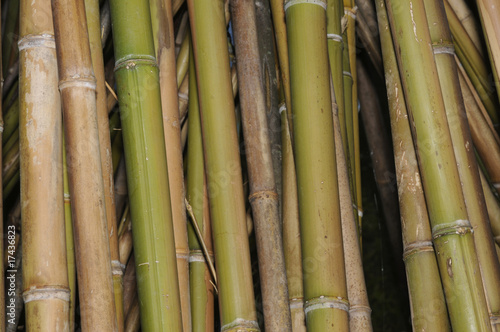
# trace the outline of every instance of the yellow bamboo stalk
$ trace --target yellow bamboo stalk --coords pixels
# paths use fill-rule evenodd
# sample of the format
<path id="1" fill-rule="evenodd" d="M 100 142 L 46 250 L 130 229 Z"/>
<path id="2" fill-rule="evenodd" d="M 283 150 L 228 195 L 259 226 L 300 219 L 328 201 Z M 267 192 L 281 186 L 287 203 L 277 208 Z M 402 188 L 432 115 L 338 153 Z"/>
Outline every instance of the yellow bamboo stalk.
<path id="1" fill-rule="evenodd" d="M 68 331 L 70 326 L 69 321 L 69 306 L 70 296 L 66 256 L 63 199 L 62 130 L 61 101 L 57 87 L 58 82 L 55 44 L 51 5 L 49 0 L 35 2 L 21 1 L 20 16 L 20 39 L 19 43 L 20 57 L 19 89 L 20 93 L 20 125 L 21 171 L 22 177 L 21 186 L 22 240 L 24 249 L 22 261 L 23 277 L 23 295 L 25 306 L 27 331 Z M 9 227 L 7 235 L 12 231 Z"/>
<path id="2" fill-rule="evenodd" d="M 175 41 L 173 21 L 172 2 L 168 0 L 150 0 L 151 18 L 156 56 L 158 62 L 165 145 L 166 149 L 170 196 L 172 210 L 179 290 L 181 305 L 182 322 L 184 331 L 191 331 L 191 314 L 189 294 L 189 248 L 188 243 L 186 210 L 184 202 L 185 196 L 181 135 L 181 124 L 179 116 L 179 111 L 175 51 Z M 184 76 L 187 71 L 187 63 L 184 69 Z"/>
<path id="3" fill-rule="evenodd" d="M 289 304 L 290 308 L 293 332 L 306 332 L 304 305 L 303 282 L 301 245 L 297 190 L 296 175 L 292 144 L 289 130 L 287 114 L 284 109 L 286 106 L 283 102 L 280 107 L 282 126 L 282 154 L 283 172 L 282 170 L 283 184 L 282 214 L 283 224 L 283 241 L 289 298 Z"/>
<path id="4" fill-rule="evenodd" d="M 115 210 L 114 191 L 113 168 L 108 113 L 108 107 L 106 97 L 106 93 L 104 64 L 100 29 L 99 0 L 85 0 L 85 6 L 89 40 L 93 69 L 96 80 L 96 93 L 97 121 L 99 137 L 99 144 L 104 191 L 106 214 L 108 237 L 112 270 L 113 287 L 115 299 L 115 309 L 118 327 L 118 331 L 123 331 L 124 327 L 123 298 L 123 273 L 119 258 L 117 230 L 117 223 Z"/>
<path id="5" fill-rule="evenodd" d="M 113 331 L 117 330 L 110 254 L 100 153 L 96 103 L 96 81 L 93 73 L 90 47 L 88 38 L 84 2 L 52 1 L 54 17 L 54 24 L 59 72 L 59 86 L 64 113 L 66 145 L 70 191 L 73 201 L 72 208 L 74 225 L 75 241 L 81 320 L 82 330 Z"/>

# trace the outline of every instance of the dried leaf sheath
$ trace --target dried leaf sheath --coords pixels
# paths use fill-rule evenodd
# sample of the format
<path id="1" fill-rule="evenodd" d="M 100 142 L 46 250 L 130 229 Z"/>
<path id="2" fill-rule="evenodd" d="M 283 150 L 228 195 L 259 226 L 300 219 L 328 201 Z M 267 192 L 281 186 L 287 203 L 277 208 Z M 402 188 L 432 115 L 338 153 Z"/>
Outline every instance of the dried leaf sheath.
<path id="1" fill-rule="evenodd" d="M 69 331 L 69 304 L 70 296 L 67 271 L 64 224 L 62 150 L 62 123 L 61 106 L 58 85 L 56 53 L 50 1 L 36 1 L 34 7 L 30 1 L 21 1 L 20 48 L 20 116 L 21 182 L 23 254 L 23 295 L 25 306 L 27 328 L 31 331 Z M 45 14 L 38 16 L 36 12 Z"/>

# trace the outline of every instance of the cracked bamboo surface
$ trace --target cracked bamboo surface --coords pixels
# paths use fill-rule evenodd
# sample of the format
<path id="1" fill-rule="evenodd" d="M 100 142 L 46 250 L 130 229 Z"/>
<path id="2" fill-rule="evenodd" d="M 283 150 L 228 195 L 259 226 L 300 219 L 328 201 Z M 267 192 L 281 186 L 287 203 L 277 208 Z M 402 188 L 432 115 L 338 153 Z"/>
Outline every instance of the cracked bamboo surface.
<path id="1" fill-rule="evenodd" d="M 61 104 L 58 88 L 57 63 L 51 5 L 49 0 L 35 2 L 21 1 L 20 30 L 20 118 L 21 182 L 23 255 L 23 295 L 25 306 L 27 328 L 34 331 L 69 331 L 69 304 L 70 296 L 66 266 L 66 258 L 63 199 L 62 156 L 62 125 Z M 51 235 L 51 240 L 47 242 L 47 234 Z"/>

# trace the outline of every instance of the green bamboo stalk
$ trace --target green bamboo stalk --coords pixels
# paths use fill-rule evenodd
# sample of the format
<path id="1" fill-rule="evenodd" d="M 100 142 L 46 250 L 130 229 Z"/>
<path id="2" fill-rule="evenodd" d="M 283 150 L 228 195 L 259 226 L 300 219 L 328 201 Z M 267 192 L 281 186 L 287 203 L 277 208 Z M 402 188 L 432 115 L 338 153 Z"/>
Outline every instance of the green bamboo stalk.
<path id="1" fill-rule="evenodd" d="M 500 263 L 497 256 L 487 212 L 486 205 L 483 194 L 474 149 L 470 147 L 472 140 L 461 91 L 456 64 L 454 59 L 453 44 L 446 18 L 446 14 L 443 4 L 435 1 L 424 0 L 429 27 L 440 84 L 443 92 L 443 98 L 454 151 L 463 192 L 465 203 L 471 224 L 474 229 L 474 241 L 482 278 L 492 326 L 493 330 L 500 329 Z"/>
<path id="2" fill-rule="evenodd" d="M 402 2 L 391 0 L 387 1 L 389 17 L 393 34 L 395 48 L 406 52 L 397 52 L 398 61 L 402 78 L 409 114 L 413 121 L 413 134 L 415 138 L 421 175 L 431 223 L 432 233 L 452 326 L 454 330 L 491 331 L 481 277 L 476 272 L 479 268 L 474 246 L 472 231 L 463 197 L 443 100 L 432 49 L 421 45 L 431 45 L 431 41 L 423 1 Z"/>
<path id="3" fill-rule="evenodd" d="M 337 0 L 333 1 L 327 1 L 327 25 L 328 51 L 330 68 L 332 75 L 333 86 L 336 98 L 336 102 L 338 107 L 338 115 L 340 119 L 340 126 L 342 135 L 343 151 L 348 151 L 347 144 L 347 130 L 345 122 L 344 89 L 344 83 L 350 84 L 349 88 L 352 84 L 352 80 L 349 79 L 343 71 L 344 61 L 349 61 L 349 59 L 343 59 L 344 55 L 347 54 L 347 45 L 343 39 L 347 36 L 343 33 L 341 20 L 344 12 L 342 0 Z"/>
<path id="4" fill-rule="evenodd" d="M 167 160 L 168 174 L 175 242 L 182 319 L 184 331 L 191 331 L 191 318 L 189 282 L 189 249 L 188 242 L 186 209 L 184 204 L 185 196 L 181 135 L 181 125 L 179 113 L 177 75 L 175 53 L 175 39 L 173 22 L 172 3 L 167 0 L 150 0 L 151 18 L 156 57 L 158 62 L 165 145 Z"/>
<path id="5" fill-rule="evenodd" d="M 398 68 L 388 20 L 384 0 L 377 0 L 376 5 L 386 80 L 386 85 L 388 96 L 391 125 L 398 190 L 404 251 L 403 258 L 405 263 L 412 318 L 412 326 L 414 331 L 446 331 L 450 329 L 444 295 L 432 241 L 432 235 L 419 171 L 414 147 L 411 137 L 411 133 L 407 110 Z"/>
<path id="6" fill-rule="evenodd" d="M 494 123 L 499 123 L 499 115 L 497 111 L 498 105 L 498 101 L 494 99 L 494 91 L 489 82 L 489 71 L 485 61 L 462 25 L 459 19 L 447 1 L 444 1 L 447 17 L 456 48 L 456 54 L 460 59 L 480 97 L 490 116 Z"/>
<path id="7" fill-rule="evenodd" d="M 471 91 L 467 82 L 467 78 L 461 70 L 459 72 L 459 79 L 468 119 L 473 143 L 475 148 L 483 163 L 484 167 L 487 171 L 490 178 L 497 183 L 497 188 L 500 188 L 499 182 L 500 176 L 500 171 L 497 166 L 500 165 L 500 139 L 490 121 L 488 124 L 488 115 L 483 113 L 481 109 L 482 107 L 481 101 L 476 99 L 474 96 L 475 91 Z"/>
<path id="8" fill-rule="evenodd" d="M 203 235 L 203 240 L 209 251 L 209 259 L 213 260 L 213 253 L 208 202 L 203 154 L 203 147 L 197 89 L 194 55 L 191 50 L 189 65 L 190 79 L 189 98 L 189 114 L 188 119 L 189 123 L 187 157 L 187 198 L 190 202 L 199 227 Z M 202 251 L 202 247 L 193 227 L 189 222 L 188 227 L 188 238 L 190 250 L 190 283 L 193 332 L 214 332 L 214 288 L 210 282 L 211 278 L 205 256 Z"/>
<path id="9" fill-rule="evenodd" d="M 291 86 L 294 128 L 294 145 L 296 157 L 298 197 L 300 215 L 305 306 L 307 329 L 313 331 L 345 331 L 349 329 L 347 296 L 338 191 L 333 123 L 332 119 L 326 33 L 326 3 L 322 1 L 306 2 L 289 0 L 285 5 L 289 46 Z"/>
<path id="10" fill-rule="evenodd" d="M 499 78 L 500 72 L 500 23 L 498 19 L 500 15 L 500 9 L 496 1 L 488 0 L 478 0 L 477 4 L 485 39 L 492 70 L 493 78 L 493 85 L 496 89 L 497 93 L 497 98 L 500 98 L 500 82 Z M 500 115 L 497 108 L 492 118 L 494 119 L 495 125 L 499 126 L 499 119 Z"/>
<path id="11" fill-rule="evenodd" d="M 237 62 L 237 72 L 239 87 L 239 94 L 249 182 L 249 197 L 255 230 L 258 259 L 261 292 L 264 312 L 265 331 L 274 331 L 291 330 L 290 310 L 287 302 L 288 296 L 279 211 L 279 202 L 275 183 L 271 149 L 266 112 L 266 105 L 257 36 L 257 30 L 254 0 L 231 0 L 231 15 Z"/>
<path id="12" fill-rule="evenodd" d="M 22 241 L 24 245 L 22 262 L 23 278 L 23 296 L 25 304 L 26 328 L 31 331 L 67 331 L 69 327 L 69 306 L 70 294 L 68 286 L 64 225 L 62 164 L 62 128 L 61 105 L 59 98 L 56 53 L 50 0 L 36 2 L 22 1 L 20 5 L 20 81 L 19 85 L 20 121 L 19 127 L 21 162 Z"/>
<path id="13" fill-rule="evenodd" d="M 477 21 L 475 15 L 465 0 L 444 0 L 445 3 L 449 4 L 464 28 L 480 54 L 484 57 L 483 47 L 482 42 L 482 38 L 480 35 L 481 29 L 480 22 Z"/>
<path id="14" fill-rule="evenodd" d="M 112 0 L 110 4 L 116 65 L 115 70 L 119 101 L 127 171 L 127 180 L 133 229 L 134 248 L 141 318 L 141 326 L 143 331 L 182 331 L 182 326 L 171 207 L 170 202 L 168 174 L 162 120 L 158 67 L 156 63 L 149 4 L 147 0 L 137 0 L 121 1 Z"/>
<path id="15" fill-rule="evenodd" d="M 104 188 L 99 147 L 96 98 L 96 81 L 93 71 L 84 3 L 52 0 L 59 78 L 59 87 L 63 109 L 69 184 L 70 192 L 73 199 L 72 210 L 81 318 L 81 326 L 83 330 L 98 330 L 115 331 L 117 327 L 113 289 L 112 273 L 106 216 Z"/>
<path id="16" fill-rule="evenodd" d="M 188 5 L 196 67 L 205 158 L 212 225 L 212 232 L 216 257 L 221 325 L 221 331 L 259 331 L 255 309 L 245 211 L 242 176 L 236 129 L 236 122 L 234 108 L 226 33 L 226 26 L 223 1 L 188 0 Z"/>
<path id="17" fill-rule="evenodd" d="M 96 93 L 97 121 L 99 136 L 99 144 L 102 174 L 103 179 L 107 228 L 109 243 L 112 272 L 113 287 L 115 303 L 115 311 L 118 327 L 118 331 L 122 332 L 124 328 L 123 297 L 123 268 L 119 261 L 117 229 L 117 223 L 115 211 L 112 153 L 109 125 L 108 110 L 106 95 L 104 64 L 102 47 L 100 23 L 99 0 L 85 0 L 85 8 L 87 21 L 87 25 L 93 70 L 96 78 Z"/>
<path id="18" fill-rule="evenodd" d="M 14 103 L 4 114 L 3 120 L 4 122 L 4 130 L 2 134 L 2 142 L 5 144 L 9 140 L 11 136 L 18 127 L 19 123 L 19 100 L 17 97 Z"/>
<path id="19" fill-rule="evenodd" d="M 63 179 L 64 201 L 65 234 L 66 242 L 66 253 L 68 278 L 70 294 L 69 309 L 69 331 L 74 331 L 76 323 L 75 313 L 76 303 L 76 270 L 75 253 L 71 207 L 71 198 L 69 186 L 69 182 L 66 157 L 66 150 L 63 148 Z M 64 144 L 64 134 L 63 136 L 63 146 Z"/>
<path id="20" fill-rule="evenodd" d="M 481 182 L 486 203 L 490 221 L 492 232 L 495 238 L 495 242 L 500 245 L 500 206 L 498 200 L 494 195 L 483 173 L 480 171 Z"/>
<path id="21" fill-rule="evenodd" d="M 8 161 L 7 155 L 15 148 L 19 145 L 19 126 L 17 126 L 15 130 L 11 136 L 4 145 L 3 144 L 2 151 L 3 162 L 4 164 Z"/>
<path id="22" fill-rule="evenodd" d="M 349 152 L 352 156 L 352 160 L 350 160 L 352 167 L 352 172 L 354 188 L 351 193 L 353 197 L 353 201 L 356 205 L 355 207 L 358 218 L 358 228 L 360 243 L 362 239 L 362 217 L 363 213 L 362 204 L 361 175 L 360 155 L 359 134 L 358 101 L 357 67 L 356 62 L 356 55 L 357 51 L 356 46 L 356 32 L 355 28 L 356 24 L 356 20 L 357 8 L 354 0 L 344 0 L 344 10 L 347 17 L 347 42 L 349 54 L 350 71 L 352 78 L 352 101 L 350 110 L 352 113 L 352 141 L 350 141 Z M 348 111 L 346 107 L 346 112 Z"/>
<path id="23" fill-rule="evenodd" d="M 300 228 L 297 191 L 297 187 L 295 165 L 292 144 L 289 130 L 287 112 L 283 109 L 287 106 L 283 102 L 280 107 L 281 118 L 282 122 L 282 146 L 283 148 L 282 153 L 283 157 L 282 161 L 283 167 L 283 201 L 282 208 L 283 230 L 283 241 L 289 298 L 289 302 L 293 332 L 306 332 L 306 324 L 304 308 L 303 277 Z"/>
<path id="24" fill-rule="evenodd" d="M 285 22 L 284 0 L 270 0 L 271 10 L 273 21 L 277 51 L 280 73 L 285 100 L 286 109 L 288 120 L 287 122 L 290 127 L 290 133 L 293 142 L 293 132 L 292 109 L 290 86 L 290 75 L 287 33 L 287 28 Z"/>
<path id="25" fill-rule="evenodd" d="M 19 170 L 20 160 L 20 149 L 19 140 L 16 140 L 12 147 L 6 152 L 3 158 L 2 173 L 2 184 L 5 186 L 13 177 L 15 173 Z"/>
<path id="26" fill-rule="evenodd" d="M 16 171 L 16 172 L 8 183 L 3 184 L 3 197 L 7 198 L 12 192 L 12 191 L 16 186 L 19 182 L 20 176 L 20 170 Z"/>
<path id="27" fill-rule="evenodd" d="M 353 78 L 351 71 L 349 48 L 349 44 L 346 42 L 343 47 L 342 64 L 344 94 L 344 108 L 343 113 L 339 111 L 339 121 L 341 121 L 341 129 L 343 148 L 346 158 L 348 169 L 349 180 L 351 191 L 353 198 L 354 209 L 356 209 L 356 195 L 353 195 L 356 191 L 355 167 L 354 156 L 354 138 L 353 115 L 352 111 L 353 105 Z M 346 30 L 343 34 L 343 39 L 348 40 L 348 34 Z"/>

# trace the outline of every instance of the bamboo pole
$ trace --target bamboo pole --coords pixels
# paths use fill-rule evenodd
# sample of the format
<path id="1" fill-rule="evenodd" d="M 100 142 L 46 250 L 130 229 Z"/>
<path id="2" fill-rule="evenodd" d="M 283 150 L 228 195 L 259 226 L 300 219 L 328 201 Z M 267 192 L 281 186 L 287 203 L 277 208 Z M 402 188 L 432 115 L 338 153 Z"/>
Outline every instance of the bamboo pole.
<path id="1" fill-rule="evenodd" d="M 264 88 L 267 120 L 268 125 L 269 139 L 271 145 L 272 165 L 273 163 L 275 185 L 278 196 L 278 201 L 280 208 L 282 205 L 282 199 L 283 195 L 282 188 L 282 167 L 281 162 L 282 158 L 281 135 L 282 130 L 279 109 L 278 110 L 279 98 L 278 84 L 277 59 L 269 0 L 255 0 L 255 7 L 260 58 L 260 63 L 262 70 L 262 79 Z M 282 213 L 281 208 L 279 210 L 280 222 L 282 226 Z"/>
<path id="2" fill-rule="evenodd" d="M 462 63 L 470 79 L 478 93 L 493 122 L 498 123 L 499 116 L 497 112 L 498 102 L 494 97 L 494 87 L 491 86 L 489 79 L 490 71 L 482 55 L 476 47 L 464 28 L 461 24 L 459 19 L 451 7 L 448 2 L 444 2 L 450 28 L 454 38 L 454 43 L 456 47 L 456 52 Z"/>
<path id="3" fill-rule="evenodd" d="M 457 72 L 453 49 L 453 44 L 446 18 L 446 13 L 443 5 L 434 1 L 424 0 L 429 27 L 440 84 L 443 92 L 443 98 L 454 151 L 466 206 L 469 219 L 474 230 L 474 241 L 482 278 L 491 321 L 493 330 L 500 329 L 500 263 L 497 256 L 483 194 L 474 150 L 470 147 L 472 140 Z M 498 323 L 498 327 L 494 326 Z"/>
<path id="4" fill-rule="evenodd" d="M 412 140 L 408 115 L 398 68 L 388 20 L 384 0 L 377 0 L 376 5 L 386 80 L 392 135 L 399 201 L 404 252 L 403 257 L 406 269 L 412 319 L 412 326 L 414 331 L 446 331 L 450 329 L 444 295 L 432 241 L 432 237 L 420 173 Z"/>
<path id="5" fill-rule="evenodd" d="M 208 202 L 203 154 L 203 147 L 199 108 L 195 66 L 193 52 L 191 51 L 189 65 L 190 79 L 189 96 L 189 114 L 188 119 L 189 123 L 187 157 L 187 200 L 191 202 L 194 215 L 203 236 L 202 240 L 208 249 L 209 257 L 205 257 L 199 240 L 192 225 L 188 223 L 188 229 L 190 253 L 190 283 L 193 332 L 214 332 L 214 299 L 215 293 L 207 263 L 207 259 L 213 260 L 213 250 Z"/>
<path id="6" fill-rule="evenodd" d="M 181 141 L 181 125 L 179 114 L 177 75 L 175 52 L 175 41 L 173 21 L 172 4 L 170 0 L 150 0 L 151 18 L 156 57 L 158 62 L 165 145 L 166 149 L 170 196 L 171 202 L 178 275 L 183 331 L 191 331 L 191 318 L 189 282 L 189 253 L 186 210 L 184 202 L 185 196 L 183 165 L 183 151 Z M 187 66 L 184 75 L 187 70 Z"/>
<path id="7" fill-rule="evenodd" d="M 67 331 L 69 327 L 69 308 L 70 294 L 68 286 L 64 225 L 62 159 L 62 123 L 60 98 L 57 88 L 58 84 L 56 54 L 50 0 L 36 2 L 22 1 L 20 5 L 20 39 L 19 43 L 20 55 L 20 137 L 21 163 L 22 241 L 24 245 L 22 262 L 23 278 L 23 294 L 26 316 L 26 328 L 31 331 Z"/>
<path id="8" fill-rule="evenodd" d="M 497 244 L 500 244 L 500 206 L 498 200 L 494 195 L 483 173 L 480 171 L 481 182 L 485 199 L 490 221 L 491 229 Z"/>
<path id="9" fill-rule="evenodd" d="M 431 47 L 422 47 L 431 43 L 423 1 L 401 2 L 391 0 L 386 3 L 396 49 L 405 49 L 405 54 L 397 52 L 399 66 L 402 73 L 402 81 L 407 103 L 409 114 L 413 121 L 413 131 L 432 230 L 432 234 L 451 321 L 452 329 L 461 330 L 490 331 L 487 307 L 480 275 L 474 272 L 479 270 L 473 239 L 472 232 L 465 205 L 448 125 L 433 53 Z"/>
<path id="10" fill-rule="evenodd" d="M 204 147 L 205 167 L 206 167 L 212 229 L 217 270 L 221 327 L 221 331 L 259 331 L 256 316 L 247 232 L 240 159 L 238 148 L 230 70 L 228 61 L 229 57 L 227 43 L 223 1 L 188 0 L 188 4 L 195 59 Z"/>
<path id="11" fill-rule="evenodd" d="M 462 0 L 445 0 L 451 7 L 472 41 L 483 58 L 484 56 L 482 41 L 482 37 L 480 36 L 481 28 L 480 23 L 476 19 L 474 14 L 469 6 L 466 1 Z"/>
<path id="12" fill-rule="evenodd" d="M 96 83 L 92 68 L 92 62 L 86 22 L 84 3 L 71 3 L 56 0 L 52 1 L 59 72 L 59 86 L 64 116 L 68 174 L 71 195 L 73 199 L 72 212 L 74 227 L 81 321 L 82 330 L 106 330 L 113 331 L 117 329 L 108 237 L 104 193 L 98 136 L 96 106 Z"/>
<path id="13" fill-rule="evenodd" d="M 270 4 L 273 21 L 274 29 L 280 73 L 285 100 L 286 109 L 288 120 L 287 122 L 290 127 L 290 134 L 293 142 L 293 131 L 292 110 L 290 86 L 290 71 L 289 64 L 287 28 L 285 22 L 284 0 L 270 0 Z"/>
<path id="14" fill-rule="evenodd" d="M 289 303 L 293 332 L 306 332 L 304 305 L 303 280 L 300 227 L 299 218 L 296 175 L 294 158 L 292 144 L 289 130 L 287 114 L 284 109 L 287 105 L 283 102 L 280 107 L 281 118 L 282 122 L 282 143 L 283 148 L 282 153 L 283 157 L 282 161 L 283 167 L 283 202 L 282 206 L 283 232 L 283 241 L 289 299 Z"/>
<path id="15" fill-rule="evenodd" d="M 360 152 L 359 137 L 358 98 L 358 92 L 356 56 L 357 51 L 356 44 L 356 32 L 355 28 L 356 24 L 357 7 L 354 0 L 344 0 L 344 11 L 347 18 L 347 40 L 350 68 L 350 73 L 352 77 L 352 82 L 351 109 L 346 111 L 346 112 L 350 111 L 352 120 L 352 140 L 350 143 L 349 151 L 352 156 L 352 160 L 348 160 L 351 164 L 354 187 L 352 195 L 358 217 L 358 230 L 360 241 L 362 240 L 362 218 L 363 214 L 362 201 L 361 178 Z"/>
<path id="16" fill-rule="evenodd" d="M 493 78 L 493 84 L 497 92 L 497 98 L 500 98 L 500 83 L 499 79 L 500 71 L 500 22 L 497 17 L 500 17 L 500 8 L 498 5 L 497 1 L 487 0 L 478 0 L 477 4 L 487 48 L 492 70 Z M 497 120 L 500 115 L 497 108 L 494 117 Z M 498 119 L 495 124 L 498 125 Z"/>
<path id="17" fill-rule="evenodd" d="M 289 308 L 287 303 L 288 297 L 286 275 L 281 232 L 281 224 L 279 214 L 279 203 L 274 174 L 266 113 L 266 108 L 257 36 L 255 9 L 253 0 L 231 0 L 231 13 L 237 61 L 237 71 L 239 86 L 240 103 L 250 190 L 249 199 L 251 205 L 256 239 L 259 269 L 260 283 L 263 304 L 265 329 L 271 331 L 291 330 L 291 321 Z"/>
<path id="18" fill-rule="evenodd" d="M 305 309 L 307 329 L 313 331 L 344 331 L 349 329 L 348 314 L 349 306 L 347 298 L 338 191 L 333 124 L 331 106 L 326 33 L 326 3 L 322 1 L 308 3 L 290 0 L 285 4 L 290 60 L 290 70 L 294 128 L 294 145 L 296 156 L 298 197 L 301 229 Z"/>
<path id="19" fill-rule="evenodd" d="M 75 252 L 71 206 L 71 198 L 69 186 L 69 181 L 67 168 L 66 151 L 63 147 L 63 178 L 64 202 L 65 233 L 66 245 L 66 253 L 69 288 L 70 292 L 69 315 L 69 330 L 74 331 L 76 320 L 75 316 L 76 302 L 76 271 Z M 63 145 L 64 147 L 64 134 L 63 136 Z"/>
<path id="20" fill-rule="evenodd" d="M 5 294 L 5 287 L 4 283 L 0 283 L 0 330 L 4 329 L 6 323 Z M 1 144 L 3 141 L 4 124 L 3 111 L 1 103 L 0 104 L 0 165 L 2 165 L 2 154 L 3 152 Z M 3 185 L 0 188 L 0 229 L 3 230 L 4 228 L 4 220 L 3 216 L 4 212 L 3 200 Z M 3 90 L 4 84 L 2 64 L 2 55 L 0 51 L 0 92 L 4 91 Z M 3 235 L 0 239 L 0 257 L 4 257 L 4 238 Z M 5 276 L 5 268 L 3 264 L 0 264 L 0 276 Z M 19 284 L 17 291 L 20 295 L 21 289 L 21 284 Z M 0 34 L 0 45 L 1 43 L 1 32 Z M 0 181 L 0 183 L 4 184 L 3 181 Z M 1 16 L 1 8 L 0 11 L 0 18 Z M 20 277 L 21 275 L 19 272 L 18 274 Z M 16 109 L 19 111 L 19 108 Z M 0 178 L 2 180 L 4 178 Z"/>
<path id="21" fill-rule="evenodd" d="M 127 179 L 133 234 L 134 247 L 142 330 L 147 331 L 182 331 L 182 322 L 174 241 L 172 214 L 170 203 L 169 184 L 161 107 L 159 80 L 151 23 L 149 2 L 144 0 L 115 1 L 110 1 L 113 32 L 113 41 L 116 61 L 115 72 L 119 101 L 127 171 Z"/>
<path id="22" fill-rule="evenodd" d="M 333 121 L 335 137 L 335 144 L 339 190 L 339 198 L 341 214 L 342 230 L 342 234 L 346 273 L 347 291 L 350 306 L 349 309 L 349 327 L 350 331 L 372 331 L 371 314 L 371 309 L 369 304 L 363 269 L 360 244 L 358 234 L 358 228 L 357 219 L 352 208 L 352 202 L 349 181 L 347 164 L 341 140 L 340 123 L 338 117 L 338 110 L 335 101 L 335 95 L 332 88 L 332 101 Z"/>
<path id="23" fill-rule="evenodd" d="M 107 101 L 106 96 L 105 78 L 100 25 L 99 4 L 99 0 L 85 0 L 85 7 L 93 71 L 96 79 L 96 93 L 97 121 L 99 137 L 99 144 L 105 203 L 107 225 L 107 229 L 110 252 L 113 286 L 115 302 L 115 310 L 118 327 L 118 331 L 123 331 L 124 327 L 123 298 L 123 268 L 119 261 L 117 229 L 117 223 L 115 211 L 113 169 Z"/>

